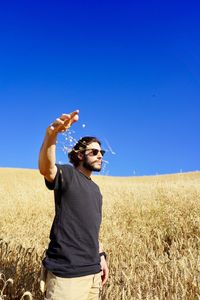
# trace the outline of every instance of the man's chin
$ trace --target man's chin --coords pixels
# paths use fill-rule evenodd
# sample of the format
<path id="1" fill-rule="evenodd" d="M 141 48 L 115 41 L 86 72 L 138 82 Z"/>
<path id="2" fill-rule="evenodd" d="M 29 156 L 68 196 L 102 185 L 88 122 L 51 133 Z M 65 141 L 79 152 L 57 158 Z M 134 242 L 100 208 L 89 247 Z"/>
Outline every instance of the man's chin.
<path id="1" fill-rule="evenodd" d="M 100 172 L 102 167 L 102 165 L 100 164 L 92 164 L 94 165 L 90 164 L 86 163 L 88 162 L 84 162 L 83 167 L 87 169 L 88 170 L 96 172 Z"/>
<path id="2" fill-rule="evenodd" d="M 100 172 L 101 171 L 101 167 L 98 168 L 94 167 L 93 170 L 95 172 Z"/>

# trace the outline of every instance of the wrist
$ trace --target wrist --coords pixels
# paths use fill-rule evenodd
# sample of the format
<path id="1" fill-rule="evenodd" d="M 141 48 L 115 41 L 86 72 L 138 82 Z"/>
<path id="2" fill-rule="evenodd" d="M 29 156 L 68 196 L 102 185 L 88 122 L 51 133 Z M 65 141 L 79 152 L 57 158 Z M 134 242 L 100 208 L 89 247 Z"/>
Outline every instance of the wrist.
<path id="1" fill-rule="evenodd" d="M 102 256 L 106 259 L 107 256 L 105 252 L 103 251 L 99 253 L 100 259 Z"/>
<path id="2" fill-rule="evenodd" d="M 55 130 L 52 130 L 51 126 L 50 126 L 46 128 L 46 132 L 45 137 L 46 140 L 52 142 L 50 143 L 54 142 L 52 143 L 56 142 L 57 138 L 58 132 L 55 132 Z"/>

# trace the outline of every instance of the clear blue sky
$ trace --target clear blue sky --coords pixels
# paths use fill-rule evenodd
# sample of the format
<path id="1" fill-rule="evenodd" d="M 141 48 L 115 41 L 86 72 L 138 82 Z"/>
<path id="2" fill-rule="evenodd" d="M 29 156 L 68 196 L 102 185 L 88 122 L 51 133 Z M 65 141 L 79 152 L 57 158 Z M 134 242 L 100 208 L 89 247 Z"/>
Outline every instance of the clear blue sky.
<path id="1" fill-rule="evenodd" d="M 0 167 L 37 168 L 38 153 L 47 126 L 62 113 L 80 109 L 80 120 L 74 127 L 76 137 L 87 135 L 95 135 L 102 140 L 104 149 L 106 139 L 116 154 L 107 153 L 106 171 L 109 175 L 122 176 L 161 174 L 191 171 L 200 169 L 200 141 L 199 137 L 200 127 L 200 20 L 199 16 L 200 6 L 199 1 L 69 1 L 29 1 L 2 1 L 0 12 L 0 105 L 1 129 Z M 58 160 L 64 161 L 62 155 L 58 152 Z"/>

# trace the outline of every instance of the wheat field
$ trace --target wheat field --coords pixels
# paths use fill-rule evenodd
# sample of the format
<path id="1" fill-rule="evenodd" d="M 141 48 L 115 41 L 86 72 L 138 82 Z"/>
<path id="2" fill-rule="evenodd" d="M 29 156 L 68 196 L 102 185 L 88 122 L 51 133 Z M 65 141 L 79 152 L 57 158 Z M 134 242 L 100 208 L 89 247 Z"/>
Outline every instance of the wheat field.
<path id="1" fill-rule="evenodd" d="M 200 299 L 200 172 L 170 175 L 139 177 L 122 177 L 94 176 L 93 180 L 99 185 L 103 196 L 103 218 L 100 235 L 100 239 L 108 256 L 108 262 L 110 270 L 110 277 L 102 292 L 102 299 L 117 300 L 145 299 L 154 300 L 187 300 Z M 1 201 L 0 218 L 0 299 L 31 299 L 39 300 L 43 298 L 39 290 L 39 285 L 38 281 L 42 254 L 47 246 L 49 233 L 54 214 L 53 193 L 46 189 L 42 177 L 37 170 L 15 169 L 0 169 L 0 197 Z"/>

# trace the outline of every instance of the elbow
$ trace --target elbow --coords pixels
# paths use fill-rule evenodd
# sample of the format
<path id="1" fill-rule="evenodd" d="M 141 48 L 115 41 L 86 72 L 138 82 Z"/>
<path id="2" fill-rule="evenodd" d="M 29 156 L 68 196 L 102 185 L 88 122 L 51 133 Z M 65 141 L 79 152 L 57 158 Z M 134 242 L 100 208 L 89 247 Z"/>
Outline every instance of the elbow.
<path id="1" fill-rule="evenodd" d="M 41 175 L 45 176 L 47 172 L 46 173 L 46 168 L 45 167 L 41 162 L 40 160 L 38 163 L 38 168 Z"/>
<path id="2" fill-rule="evenodd" d="M 57 169 L 55 165 L 53 168 L 46 168 L 45 166 L 39 165 L 38 168 L 41 175 L 46 178 L 49 182 L 53 182 L 55 178 L 57 171 Z"/>
<path id="3" fill-rule="evenodd" d="M 43 170 L 39 168 L 39 171 L 42 176 L 45 176 L 45 174 L 44 170 Z"/>

